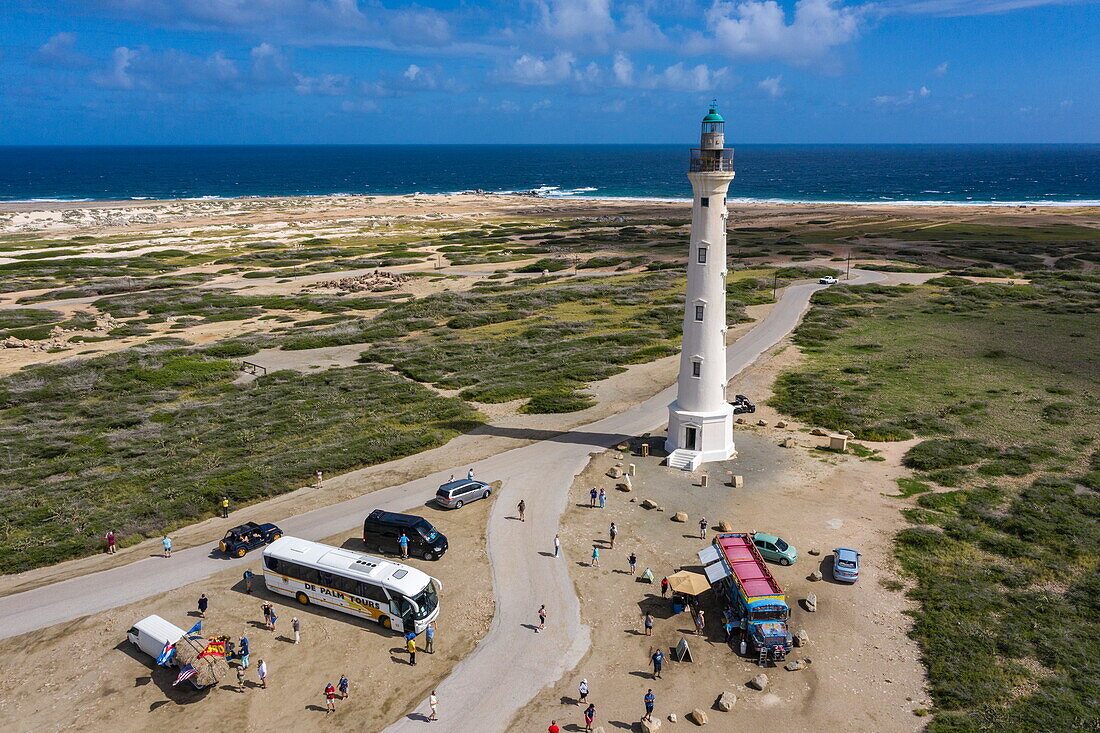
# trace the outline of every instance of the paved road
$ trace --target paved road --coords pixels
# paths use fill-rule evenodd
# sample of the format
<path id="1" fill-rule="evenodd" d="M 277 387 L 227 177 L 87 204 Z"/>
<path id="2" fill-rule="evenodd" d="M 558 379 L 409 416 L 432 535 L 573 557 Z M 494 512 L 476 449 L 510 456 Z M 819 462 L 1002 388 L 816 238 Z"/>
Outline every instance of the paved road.
<path id="1" fill-rule="evenodd" d="M 432 728 L 442 731 L 504 731 L 517 710 L 545 686 L 576 665 L 589 647 L 589 630 L 581 623 L 578 601 L 564 560 L 541 554 L 552 551 L 552 540 L 567 502 L 570 486 L 593 452 L 609 448 L 628 437 L 658 430 L 667 419 L 667 405 L 674 397 L 674 384 L 651 398 L 616 415 L 564 433 L 549 432 L 541 441 L 493 456 L 473 465 L 478 476 L 505 481 L 488 519 L 487 547 L 492 569 L 496 610 L 487 636 L 436 690 L 448 713 Z M 250 560 L 215 557 L 207 546 L 177 551 L 171 559 L 152 557 L 126 565 L 0 598 L 0 638 L 6 638 L 126 604 L 195 582 L 223 569 Z M 464 470 L 464 465 L 290 518 L 280 523 L 288 535 L 319 539 L 345 531 L 374 508 L 403 511 L 419 506 L 453 470 Z M 728 374 L 735 376 L 796 327 L 812 293 L 824 286 L 804 284 L 789 286 L 767 317 L 727 349 Z M 419 729 L 427 705 L 386 729 L 390 733 Z M 536 635 L 529 626 L 540 603 L 551 611 L 547 630 Z M 507 665 L 508 698 L 485 694 L 500 684 L 503 665 Z M 528 506 L 526 523 L 514 519 L 514 507 L 522 497 Z M 859 272 L 852 285 L 884 279 L 880 273 Z"/>

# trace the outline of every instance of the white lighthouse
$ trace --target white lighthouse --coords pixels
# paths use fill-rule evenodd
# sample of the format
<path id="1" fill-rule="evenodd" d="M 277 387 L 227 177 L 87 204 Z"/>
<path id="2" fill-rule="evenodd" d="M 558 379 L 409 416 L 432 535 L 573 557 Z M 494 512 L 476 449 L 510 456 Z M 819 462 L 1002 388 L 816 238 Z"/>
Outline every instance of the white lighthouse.
<path id="1" fill-rule="evenodd" d="M 688 176 L 693 188 L 693 200 L 686 298 L 683 322 L 682 348 L 676 400 L 670 404 L 666 448 L 669 452 L 668 466 L 694 471 L 703 462 L 725 460 L 735 455 L 732 408 L 725 398 L 727 375 L 725 351 L 726 315 L 726 196 L 728 187 L 734 177 L 733 150 L 724 148 L 724 121 L 714 103 L 702 121 L 700 147 L 691 151 Z"/>

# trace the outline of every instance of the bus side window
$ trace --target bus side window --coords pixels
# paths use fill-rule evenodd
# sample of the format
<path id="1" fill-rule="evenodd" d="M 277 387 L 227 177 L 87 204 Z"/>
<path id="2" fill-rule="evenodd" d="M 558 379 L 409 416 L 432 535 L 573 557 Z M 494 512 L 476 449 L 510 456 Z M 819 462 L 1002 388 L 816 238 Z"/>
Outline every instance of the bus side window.
<path id="1" fill-rule="evenodd" d="M 274 572 L 279 572 L 279 563 L 277 558 L 271 557 L 265 557 L 264 560 L 265 566 L 270 570 Z"/>
<path id="2" fill-rule="evenodd" d="M 385 591 L 381 586 L 377 586 L 369 583 L 362 582 L 357 584 L 359 586 L 357 594 L 364 598 L 378 603 L 384 606 L 388 604 L 389 600 Z"/>
<path id="3" fill-rule="evenodd" d="M 317 582 L 321 585 L 332 588 L 335 588 L 334 576 L 328 572 L 322 571 L 315 571 L 318 577 Z"/>

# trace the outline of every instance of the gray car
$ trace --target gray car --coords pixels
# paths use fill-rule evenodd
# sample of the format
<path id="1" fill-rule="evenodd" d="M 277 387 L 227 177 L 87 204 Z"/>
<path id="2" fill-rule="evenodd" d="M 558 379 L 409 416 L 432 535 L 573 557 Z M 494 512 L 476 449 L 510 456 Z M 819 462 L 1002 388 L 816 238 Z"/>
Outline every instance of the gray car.
<path id="1" fill-rule="evenodd" d="M 467 479 L 448 482 L 439 487 L 436 496 L 436 502 L 442 507 L 455 509 L 460 508 L 465 504 L 478 499 L 488 498 L 492 492 L 489 485 L 480 481 Z"/>

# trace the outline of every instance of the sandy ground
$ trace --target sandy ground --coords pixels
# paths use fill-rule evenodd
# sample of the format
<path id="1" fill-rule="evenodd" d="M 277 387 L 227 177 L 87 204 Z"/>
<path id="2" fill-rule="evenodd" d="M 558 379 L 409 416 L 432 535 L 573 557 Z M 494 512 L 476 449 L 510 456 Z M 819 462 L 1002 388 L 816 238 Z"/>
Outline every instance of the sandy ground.
<path id="1" fill-rule="evenodd" d="M 258 575 L 252 596 L 245 593 L 240 568 L 223 571 L 206 580 L 154 598 L 0 642 L 0 728 L 6 731 L 54 731 L 79 729 L 125 731 L 171 730 L 250 731 L 323 729 L 376 731 L 414 706 L 472 649 L 487 630 L 494 608 L 483 530 L 492 498 L 451 512 L 425 507 L 420 512 L 449 537 L 450 551 L 438 562 L 406 561 L 443 581 L 435 654 L 417 654 L 417 666 L 409 666 L 401 637 L 367 621 L 314 606 L 301 607 L 292 599 L 264 590 L 258 549 L 250 566 Z M 200 693 L 185 683 L 173 689 L 176 671 L 161 668 L 126 640 L 126 630 L 136 621 L 154 612 L 186 630 L 197 620 L 196 601 L 201 592 L 211 599 L 203 630 L 207 634 L 247 635 L 251 643 L 251 666 L 245 693 L 237 693 L 235 671 L 217 687 Z M 345 673 L 352 682 L 350 698 L 338 701 L 336 714 L 325 714 L 325 683 L 335 683 Z M 276 634 L 262 628 L 261 601 L 272 600 L 280 617 Z M 359 532 L 350 531 L 324 541 L 363 552 Z M 255 668 L 261 658 L 269 665 L 269 690 L 259 689 Z M 294 646 L 289 622 L 296 615 L 302 623 L 302 643 Z M 155 560 L 171 573 L 171 560 L 154 555 Z"/>
<path id="2" fill-rule="evenodd" d="M 657 696 L 656 715 L 676 714 L 681 719 L 695 707 L 707 711 L 717 730 L 772 729 L 781 718 L 784 730 L 914 731 L 923 726 L 913 710 L 928 706 L 917 645 L 907 637 L 909 604 L 900 591 L 888 591 L 883 582 L 898 579 L 891 552 L 892 536 L 902 525 L 893 477 L 906 474 L 898 463 L 906 445 L 867 444 L 883 450 L 883 463 L 816 451 L 824 439 L 809 436 L 800 425 L 781 430 L 773 427 L 737 429 L 738 458 L 726 464 L 708 465 L 709 487 L 700 486 L 697 476 L 659 466 L 660 458 L 634 455 L 621 459 L 637 466 L 633 493 L 618 492 L 605 472 L 617 461 L 611 452 L 598 456 L 574 484 L 575 500 L 563 518 L 562 541 L 582 605 L 582 620 L 592 628 L 593 648 L 580 665 L 557 684 L 543 691 L 514 723 L 513 730 L 543 730 L 553 718 L 566 730 L 583 730 L 582 707 L 576 704 L 578 682 L 586 677 L 604 729 L 630 729 L 643 713 L 642 697 L 650 687 Z M 724 643 L 719 609 L 711 592 L 703 600 L 709 621 L 706 637 L 695 636 L 688 615 L 674 616 L 659 590 L 628 574 L 627 554 L 637 552 L 639 572 L 650 567 L 657 580 L 681 568 L 699 569 L 695 554 L 709 542 L 698 539 L 698 520 L 705 515 L 712 525 L 725 518 L 739 531 L 770 531 L 797 546 L 801 557 L 793 567 L 771 566 L 792 607 L 791 630 L 806 629 L 811 643 L 790 656 L 813 660 L 805 671 L 789 672 L 775 666 L 763 670 Z M 776 369 L 797 357 L 792 348 L 779 347 L 730 387 L 763 398 Z M 829 570 L 834 546 L 852 546 L 863 552 L 863 577 L 854 587 L 833 582 Z M 661 680 L 651 680 L 647 658 L 658 645 L 668 653 L 685 636 L 695 662 L 669 665 Z M 711 707 L 719 694 L 728 689 L 739 697 L 733 712 L 723 713 Z M 593 486 L 608 489 L 607 509 L 588 508 L 588 490 Z M 640 614 L 647 608 L 656 616 L 654 637 L 643 635 Z M 745 687 L 745 683 L 764 670 L 771 682 L 762 693 Z M 810 591 L 818 595 L 818 612 L 808 613 L 799 603 Z M 744 476 L 745 488 L 734 490 L 726 483 L 728 470 Z M 615 521 L 619 531 L 615 549 L 608 549 L 608 526 Z M 593 544 L 601 547 L 601 568 L 588 565 Z M 644 497 L 656 501 L 665 511 L 640 509 Z M 787 449 L 778 445 L 786 436 L 794 436 L 799 447 Z M 688 524 L 669 521 L 676 511 L 688 512 Z M 826 579 L 812 583 L 806 576 L 819 568 Z M 752 418 L 775 419 L 765 407 Z M 817 558 L 806 553 L 811 547 L 822 551 Z"/>

